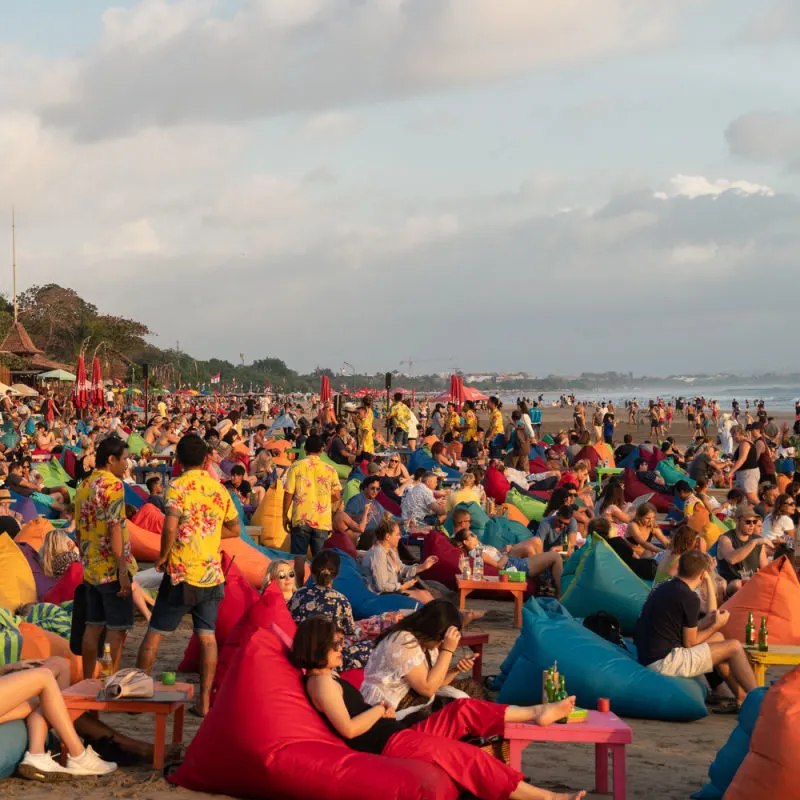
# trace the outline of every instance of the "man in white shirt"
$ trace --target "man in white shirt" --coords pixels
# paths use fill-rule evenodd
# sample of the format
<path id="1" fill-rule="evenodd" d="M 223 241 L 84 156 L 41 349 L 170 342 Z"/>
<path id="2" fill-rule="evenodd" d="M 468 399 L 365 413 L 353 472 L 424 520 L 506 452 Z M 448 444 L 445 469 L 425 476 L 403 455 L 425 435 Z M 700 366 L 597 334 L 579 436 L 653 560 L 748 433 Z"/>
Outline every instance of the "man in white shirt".
<path id="1" fill-rule="evenodd" d="M 432 525 L 444 522 L 447 516 L 445 503 L 437 500 L 433 493 L 439 478 L 432 472 L 428 472 L 423 477 L 419 484 L 406 491 L 402 497 L 401 506 L 402 518 L 406 520 L 413 519 L 428 525 Z"/>

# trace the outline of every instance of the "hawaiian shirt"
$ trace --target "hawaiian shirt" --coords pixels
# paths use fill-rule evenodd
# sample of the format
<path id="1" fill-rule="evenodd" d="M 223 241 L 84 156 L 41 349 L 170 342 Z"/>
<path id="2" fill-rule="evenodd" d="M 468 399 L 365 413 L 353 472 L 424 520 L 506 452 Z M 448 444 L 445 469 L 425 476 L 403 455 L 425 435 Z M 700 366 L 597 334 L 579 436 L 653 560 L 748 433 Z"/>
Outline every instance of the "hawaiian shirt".
<path id="1" fill-rule="evenodd" d="M 123 541 L 123 551 L 129 574 L 134 575 L 137 571 L 137 565 L 131 551 L 130 540 L 125 513 L 124 490 L 122 481 L 106 470 L 97 469 L 79 487 L 75 495 L 76 524 L 80 541 L 81 558 L 84 569 L 84 581 L 92 585 L 110 583 L 119 580 L 117 563 L 112 551 L 110 528 L 115 524 L 121 525 Z"/>
<path id="2" fill-rule="evenodd" d="M 504 428 L 502 415 L 499 409 L 493 409 L 489 415 L 489 438 L 492 439 L 499 435 L 504 435 Z"/>
<path id="3" fill-rule="evenodd" d="M 215 586 L 225 582 L 219 554 L 223 524 L 238 519 L 237 510 L 228 491 L 206 471 L 193 468 L 172 481 L 166 491 L 165 496 L 166 515 L 178 518 L 178 527 L 175 539 L 168 556 L 166 570 L 173 585 L 184 583 L 197 587 Z"/>
<path id="4" fill-rule="evenodd" d="M 332 497 L 341 493 L 341 486 L 338 475 L 333 467 L 321 461 L 319 455 L 313 454 L 292 465 L 288 470 L 284 479 L 284 489 L 293 495 L 292 512 L 292 526 L 306 525 L 314 529 L 328 531 L 332 530 Z"/>
<path id="5" fill-rule="evenodd" d="M 443 432 L 445 434 L 450 433 L 457 436 L 457 430 L 460 424 L 460 417 L 456 410 L 447 414 Z"/>
<path id="6" fill-rule="evenodd" d="M 358 437 L 361 444 L 361 451 L 367 453 L 373 453 L 375 449 L 373 423 L 373 417 L 371 413 L 367 413 L 363 419 L 358 422 Z"/>
<path id="7" fill-rule="evenodd" d="M 476 414 L 471 410 L 467 410 L 464 415 L 465 427 L 463 438 L 465 442 L 470 442 L 477 439 L 478 420 Z"/>
<path id="8" fill-rule="evenodd" d="M 396 428 L 408 432 L 411 413 L 410 409 L 401 401 L 393 404 L 393 405 L 389 413 L 389 418 L 394 420 Z"/>

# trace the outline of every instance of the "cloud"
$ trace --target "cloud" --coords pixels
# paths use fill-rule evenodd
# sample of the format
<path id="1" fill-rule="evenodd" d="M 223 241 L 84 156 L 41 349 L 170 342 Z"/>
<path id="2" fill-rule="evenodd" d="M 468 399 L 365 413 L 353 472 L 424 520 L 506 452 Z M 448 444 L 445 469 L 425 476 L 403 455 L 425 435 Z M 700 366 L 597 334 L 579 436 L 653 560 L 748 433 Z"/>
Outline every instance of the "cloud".
<path id="1" fill-rule="evenodd" d="M 756 44 L 769 44 L 783 40 L 789 40 L 800 36 L 800 5 L 794 0 L 773 0 L 767 5 L 759 10 L 751 19 L 743 30 L 740 37 L 743 41 Z"/>
<path id="2" fill-rule="evenodd" d="M 118 136 L 148 127 L 250 120 L 292 112 L 316 112 L 395 99 L 426 92 L 496 80 L 540 68 L 662 47 L 669 41 L 685 0 L 656 4 L 630 0 L 565 0 L 537 4 L 527 0 L 386 0 L 250 0 L 232 19 L 213 15 L 219 4 L 204 0 L 144 0 L 132 8 L 107 11 L 103 18 L 103 37 L 97 47 L 77 62 L 74 77 L 61 102 L 49 102 L 38 105 L 47 124 L 72 128 L 82 141 Z"/>
<path id="3" fill-rule="evenodd" d="M 790 114 L 775 112 L 753 112 L 742 116 L 730 123 L 725 134 L 731 154 L 755 161 L 776 164 L 791 172 L 800 171 L 800 114 Z"/>
<path id="4" fill-rule="evenodd" d="M 659 199 L 664 199 L 678 197 L 694 198 L 703 197 L 717 197 L 728 192 L 732 192 L 744 195 L 758 195 L 771 196 L 776 193 L 770 186 L 756 184 L 742 180 L 717 179 L 712 181 L 704 176 L 693 176 L 678 174 L 669 181 L 669 188 L 656 192 L 654 196 Z"/>
<path id="5" fill-rule="evenodd" d="M 163 251 L 163 245 L 148 219 L 140 219 L 122 224 L 105 242 L 98 244 L 88 243 L 83 246 L 82 252 L 89 260 L 94 261 L 104 259 L 124 259 L 130 257 L 158 255 Z"/>
<path id="6" fill-rule="evenodd" d="M 315 115 L 304 124 L 300 135 L 309 140 L 326 140 L 337 139 L 347 136 L 355 129 L 355 119 L 353 115 L 342 112 L 331 111 Z"/>

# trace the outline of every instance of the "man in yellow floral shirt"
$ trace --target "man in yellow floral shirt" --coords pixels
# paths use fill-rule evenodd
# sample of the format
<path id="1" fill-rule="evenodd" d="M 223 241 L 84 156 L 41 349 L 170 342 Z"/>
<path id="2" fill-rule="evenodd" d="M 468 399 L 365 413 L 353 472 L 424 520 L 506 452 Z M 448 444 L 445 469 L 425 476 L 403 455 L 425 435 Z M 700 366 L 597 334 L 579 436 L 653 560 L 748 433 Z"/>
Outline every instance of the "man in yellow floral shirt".
<path id="1" fill-rule="evenodd" d="M 411 414 L 410 408 L 403 403 L 403 397 L 402 393 L 398 392 L 394 394 L 394 402 L 388 414 L 388 419 L 392 421 L 394 425 L 394 441 L 396 446 L 403 448 L 408 447 L 409 435 L 409 426 Z"/>
<path id="2" fill-rule="evenodd" d="M 291 555 L 305 556 L 310 545 L 312 556 L 321 550 L 332 529 L 332 503 L 341 495 L 341 484 L 334 468 L 320 460 L 322 442 L 319 436 L 309 436 L 305 444 L 306 458 L 296 462 L 290 467 L 284 478 L 283 516 L 285 529 L 291 534 Z"/>
<path id="3" fill-rule="evenodd" d="M 76 529 L 83 567 L 86 604 L 86 625 L 82 641 L 83 678 L 93 678 L 96 664 L 101 633 L 106 629 L 106 641 L 110 646 L 115 671 L 118 666 L 125 633 L 134 627 L 134 607 L 130 580 L 138 569 L 131 552 L 124 502 L 124 489 L 121 479 L 127 468 L 127 444 L 113 435 L 100 442 L 96 456 L 96 468 L 78 489 L 75 499 L 76 511 Z"/>
<path id="4" fill-rule="evenodd" d="M 490 456 L 494 458 L 500 457 L 505 439 L 505 430 L 501 411 L 502 403 L 497 396 L 491 396 L 487 403 L 489 411 L 489 420 L 488 429 L 485 435 L 485 443 L 490 449 Z"/>
<path id="5" fill-rule="evenodd" d="M 192 615 L 194 631 L 198 637 L 201 649 L 201 670 L 200 693 L 192 710 L 197 716 L 205 716 L 209 707 L 210 693 L 218 658 L 215 629 L 219 604 L 224 596 L 224 580 L 219 553 L 221 538 L 237 538 L 240 533 L 238 513 L 229 492 L 206 471 L 209 451 L 205 441 L 196 434 L 186 434 L 178 442 L 175 456 L 185 471 L 168 486 L 165 498 L 166 514 L 161 537 L 161 550 L 154 569 L 165 572 L 152 613 L 148 631 L 138 653 L 137 666 L 147 672 L 152 669 L 163 634 L 174 632 L 187 612 Z"/>

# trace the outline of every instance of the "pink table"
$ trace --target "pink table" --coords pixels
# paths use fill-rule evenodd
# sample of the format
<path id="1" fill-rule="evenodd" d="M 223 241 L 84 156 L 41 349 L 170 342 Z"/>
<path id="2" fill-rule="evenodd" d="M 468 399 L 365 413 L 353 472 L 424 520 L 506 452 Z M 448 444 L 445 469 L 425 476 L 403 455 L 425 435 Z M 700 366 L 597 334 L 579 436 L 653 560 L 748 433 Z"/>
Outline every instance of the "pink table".
<path id="1" fill-rule="evenodd" d="M 626 776 L 625 745 L 632 743 L 632 729 L 612 712 L 603 713 L 589 710 L 589 719 L 586 723 L 556 724 L 544 726 L 528 723 L 506 723 L 504 734 L 510 745 L 510 766 L 520 771 L 522 751 L 527 744 L 538 741 L 574 743 L 595 743 L 595 792 L 608 794 L 608 753 L 611 752 L 613 771 L 613 800 L 626 800 Z"/>

